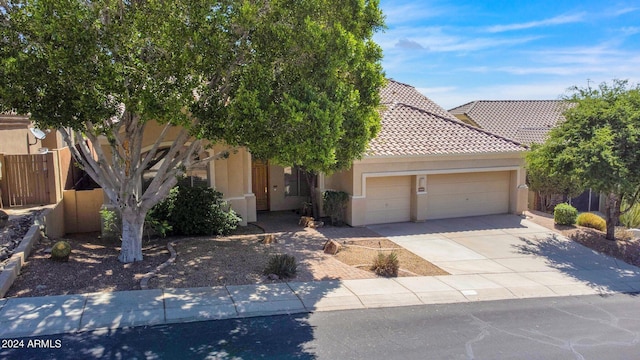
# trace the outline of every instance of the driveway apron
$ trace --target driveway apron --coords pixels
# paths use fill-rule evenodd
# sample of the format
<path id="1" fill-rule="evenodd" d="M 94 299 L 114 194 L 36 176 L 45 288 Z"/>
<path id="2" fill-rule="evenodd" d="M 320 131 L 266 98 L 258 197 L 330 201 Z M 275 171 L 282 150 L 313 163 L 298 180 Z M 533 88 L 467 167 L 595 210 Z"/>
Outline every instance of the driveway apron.
<path id="1" fill-rule="evenodd" d="M 579 294 L 586 289 L 598 288 L 603 291 L 635 291 L 640 281 L 640 269 L 636 267 L 594 251 L 570 240 L 555 232 L 515 215 L 492 215 L 452 219 L 434 220 L 418 223 L 404 223 L 373 225 L 369 228 L 446 271 L 456 278 L 443 280 L 463 287 L 469 281 L 481 279 L 509 289 L 515 294 L 527 294 L 534 290 L 553 295 L 566 295 L 568 291 Z"/>

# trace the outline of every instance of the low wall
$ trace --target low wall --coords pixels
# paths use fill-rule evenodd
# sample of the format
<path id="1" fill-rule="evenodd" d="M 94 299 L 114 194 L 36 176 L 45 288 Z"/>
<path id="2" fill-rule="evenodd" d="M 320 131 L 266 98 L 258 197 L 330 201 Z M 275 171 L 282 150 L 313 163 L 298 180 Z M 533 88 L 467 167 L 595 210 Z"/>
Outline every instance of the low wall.
<path id="1" fill-rule="evenodd" d="M 45 227 L 45 233 L 48 237 L 53 239 L 63 237 L 65 234 L 64 204 L 63 201 L 59 201 L 59 202 L 43 212 L 42 216 Z"/>
<path id="2" fill-rule="evenodd" d="M 100 232 L 101 228 L 100 209 L 104 202 L 104 194 L 102 189 L 95 189 L 91 190 L 84 190 L 80 191 L 72 190 L 65 190 L 63 197 L 64 229 L 66 233 Z"/>
<path id="3" fill-rule="evenodd" d="M 19 274 L 35 243 L 41 239 L 40 227 L 36 225 L 32 225 L 27 233 L 23 238 L 19 246 L 15 249 L 13 254 L 4 268 L 0 273 L 0 298 L 3 298 Z"/>

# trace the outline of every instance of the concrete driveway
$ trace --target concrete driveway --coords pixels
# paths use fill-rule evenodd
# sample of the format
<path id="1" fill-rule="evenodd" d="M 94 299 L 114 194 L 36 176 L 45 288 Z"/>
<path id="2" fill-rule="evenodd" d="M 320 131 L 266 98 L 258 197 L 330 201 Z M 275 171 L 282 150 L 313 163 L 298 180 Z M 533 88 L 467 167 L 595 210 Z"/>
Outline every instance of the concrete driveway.
<path id="1" fill-rule="evenodd" d="M 459 290 L 467 288 L 505 288 L 519 292 L 536 292 L 537 296 L 592 294 L 594 289 L 604 292 L 640 292 L 640 268 L 625 263 L 594 251 L 570 240 L 555 232 L 515 215 L 492 215 L 429 221 L 421 223 L 401 223 L 369 226 L 372 230 L 431 262 L 454 276 L 441 276 L 439 280 Z"/>

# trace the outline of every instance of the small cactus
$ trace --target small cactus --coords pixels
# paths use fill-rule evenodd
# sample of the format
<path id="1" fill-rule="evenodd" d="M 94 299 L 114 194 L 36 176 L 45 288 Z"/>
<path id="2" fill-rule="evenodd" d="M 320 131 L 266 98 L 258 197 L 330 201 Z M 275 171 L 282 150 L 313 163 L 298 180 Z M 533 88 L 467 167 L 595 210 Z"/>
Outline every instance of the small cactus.
<path id="1" fill-rule="evenodd" d="M 51 257 L 53 260 L 66 262 L 67 261 L 68 261 L 69 256 L 71 253 L 71 247 L 69 243 L 65 241 L 57 241 L 52 248 L 51 253 Z"/>

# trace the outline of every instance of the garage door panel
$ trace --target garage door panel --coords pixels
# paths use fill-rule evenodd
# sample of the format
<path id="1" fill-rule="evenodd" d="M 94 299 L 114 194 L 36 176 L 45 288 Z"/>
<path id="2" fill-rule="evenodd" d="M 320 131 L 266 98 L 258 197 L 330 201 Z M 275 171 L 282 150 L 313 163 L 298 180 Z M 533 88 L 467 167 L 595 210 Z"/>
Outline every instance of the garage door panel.
<path id="1" fill-rule="evenodd" d="M 507 213 L 509 208 L 509 189 L 510 177 L 509 172 L 487 172 L 483 173 L 473 173 L 434 175 L 427 176 L 427 219 L 436 219 L 452 217 L 472 216 L 492 214 Z"/>
<path id="2" fill-rule="evenodd" d="M 411 178 L 408 176 L 396 176 L 392 177 L 384 177 L 368 178 L 366 185 L 367 210 L 366 211 L 366 224 L 372 224 L 387 223 L 409 221 L 410 217 L 410 200 Z"/>

